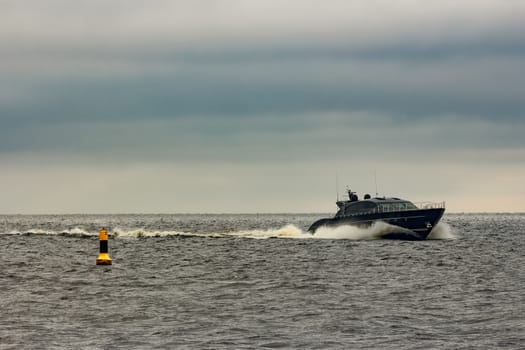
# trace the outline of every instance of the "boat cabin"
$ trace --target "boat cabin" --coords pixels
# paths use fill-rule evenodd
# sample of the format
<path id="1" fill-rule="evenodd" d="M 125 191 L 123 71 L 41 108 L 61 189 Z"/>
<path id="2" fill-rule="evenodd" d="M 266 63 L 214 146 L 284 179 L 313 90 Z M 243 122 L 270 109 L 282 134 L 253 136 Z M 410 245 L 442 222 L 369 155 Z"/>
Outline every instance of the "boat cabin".
<path id="1" fill-rule="evenodd" d="M 335 216 L 337 217 L 373 213 L 389 212 L 398 211 L 412 210 L 419 209 L 412 202 L 398 198 L 392 197 L 377 197 L 373 198 L 368 194 L 365 195 L 363 200 L 360 200 L 355 192 L 348 190 L 349 199 L 345 201 L 337 201 L 336 203 L 339 209 Z"/>

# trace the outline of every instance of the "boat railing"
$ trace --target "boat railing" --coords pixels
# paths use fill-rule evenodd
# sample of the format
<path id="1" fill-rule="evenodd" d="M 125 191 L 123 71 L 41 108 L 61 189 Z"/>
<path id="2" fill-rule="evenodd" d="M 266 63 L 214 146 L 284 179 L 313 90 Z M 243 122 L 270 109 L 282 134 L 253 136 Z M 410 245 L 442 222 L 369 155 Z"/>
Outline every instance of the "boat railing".
<path id="1" fill-rule="evenodd" d="M 434 209 L 445 208 L 445 203 L 444 201 L 442 202 L 419 202 L 413 203 L 420 209 Z"/>

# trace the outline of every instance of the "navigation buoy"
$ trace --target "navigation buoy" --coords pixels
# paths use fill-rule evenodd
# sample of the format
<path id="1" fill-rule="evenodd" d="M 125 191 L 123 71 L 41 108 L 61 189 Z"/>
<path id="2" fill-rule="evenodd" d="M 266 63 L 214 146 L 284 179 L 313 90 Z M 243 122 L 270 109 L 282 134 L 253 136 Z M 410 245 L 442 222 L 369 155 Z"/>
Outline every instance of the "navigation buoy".
<path id="1" fill-rule="evenodd" d="M 104 229 L 103 229 L 101 230 L 100 231 L 100 252 L 98 257 L 96 261 L 96 265 L 110 265 L 112 264 L 112 260 L 109 255 L 108 252 L 108 231 Z"/>

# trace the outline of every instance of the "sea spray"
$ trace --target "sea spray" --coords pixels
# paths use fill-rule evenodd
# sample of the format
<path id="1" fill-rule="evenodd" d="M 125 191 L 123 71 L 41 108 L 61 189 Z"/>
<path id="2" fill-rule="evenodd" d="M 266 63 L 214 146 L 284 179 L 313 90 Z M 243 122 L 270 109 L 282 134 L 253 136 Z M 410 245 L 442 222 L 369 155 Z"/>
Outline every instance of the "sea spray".
<path id="1" fill-rule="evenodd" d="M 361 227 L 349 225 L 334 227 L 320 227 L 313 236 L 313 238 L 326 239 L 336 239 L 359 240 L 365 240 L 380 239 L 387 234 L 396 232 L 403 233 L 407 231 L 407 230 L 400 227 L 392 225 L 379 221 L 367 227 Z"/>
<path id="2" fill-rule="evenodd" d="M 320 227 L 315 234 L 311 234 L 302 230 L 294 225 L 289 224 L 277 229 L 257 230 L 245 230 L 220 234 L 223 236 L 230 236 L 255 239 L 282 238 L 301 239 L 314 239 L 353 240 L 365 240 L 380 239 L 385 235 L 389 233 L 398 232 L 402 233 L 408 231 L 400 227 L 387 224 L 383 222 L 377 222 L 368 227 L 361 227 L 346 225 L 335 227 Z"/>
<path id="3" fill-rule="evenodd" d="M 443 222 L 439 222 L 434 228 L 427 238 L 427 239 L 436 240 L 443 240 L 456 239 L 456 237 L 452 231 L 452 228 L 447 223 Z"/>
<path id="4" fill-rule="evenodd" d="M 356 226 L 344 225 L 343 226 L 333 227 L 322 227 L 318 228 L 312 238 L 319 239 L 336 239 L 359 240 L 365 240 L 376 239 L 380 238 L 372 228 L 372 226 L 365 228 L 361 228 Z"/>

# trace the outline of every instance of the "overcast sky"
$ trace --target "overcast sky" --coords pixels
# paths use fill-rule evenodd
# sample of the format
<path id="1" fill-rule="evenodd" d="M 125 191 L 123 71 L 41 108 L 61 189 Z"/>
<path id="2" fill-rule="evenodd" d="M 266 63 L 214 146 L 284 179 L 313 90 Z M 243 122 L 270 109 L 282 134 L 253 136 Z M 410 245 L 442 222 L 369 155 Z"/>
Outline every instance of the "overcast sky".
<path id="1" fill-rule="evenodd" d="M 166 1 L 28 1 L 0 1 L 0 213 L 40 213 L 335 212 L 336 173 L 341 197 L 346 185 L 362 194 L 375 192 L 374 171 L 380 194 L 403 197 L 415 201 L 447 201 L 448 212 L 525 211 L 525 2 L 521 0 L 407 1 L 212 0 Z"/>

